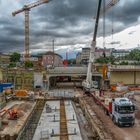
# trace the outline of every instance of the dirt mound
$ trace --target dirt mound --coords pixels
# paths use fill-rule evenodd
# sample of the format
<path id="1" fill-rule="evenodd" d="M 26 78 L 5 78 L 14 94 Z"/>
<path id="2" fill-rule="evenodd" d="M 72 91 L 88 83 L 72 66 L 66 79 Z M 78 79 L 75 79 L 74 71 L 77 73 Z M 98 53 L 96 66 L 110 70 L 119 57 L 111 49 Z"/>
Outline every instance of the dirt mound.
<path id="1" fill-rule="evenodd" d="M 21 103 L 17 108 L 18 113 L 20 111 L 26 112 L 30 109 L 31 109 L 32 106 L 31 103 Z"/>
<path id="2" fill-rule="evenodd" d="M 18 117 L 21 117 L 25 115 L 25 112 L 21 110 L 19 110 L 18 113 Z"/>

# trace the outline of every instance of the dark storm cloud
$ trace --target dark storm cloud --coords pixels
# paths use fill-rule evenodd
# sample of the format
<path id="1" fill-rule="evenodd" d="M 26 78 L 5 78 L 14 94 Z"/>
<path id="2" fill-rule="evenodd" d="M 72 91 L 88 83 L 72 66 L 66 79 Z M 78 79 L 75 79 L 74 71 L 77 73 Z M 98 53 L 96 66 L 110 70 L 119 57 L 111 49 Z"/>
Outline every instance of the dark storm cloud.
<path id="1" fill-rule="evenodd" d="M 51 46 L 50 39 L 51 41 L 54 37 L 57 41 L 57 47 L 69 45 L 81 44 L 81 42 L 84 44 L 88 43 L 80 38 L 87 37 L 91 38 L 93 33 L 94 25 L 94 21 L 96 21 L 92 18 L 96 15 L 97 4 L 98 0 L 53 0 L 47 4 L 45 4 L 31 10 L 30 13 L 30 47 L 33 49 L 40 49 L 46 46 Z M 14 11 L 7 11 L 9 12 L 7 16 L 0 14 L 0 48 L 3 52 L 11 50 L 24 50 L 23 45 L 24 47 L 24 14 L 20 14 L 13 18 L 10 14 Z M 111 34 L 112 15 L 113 15 L 114 25 L 114 32 L 118 32 L 126 28 L 136 22 L 137 22 L 139 16 L 140 10 L 139 6 L 140 4 L 140 0 L 121 0 L 113 9 L 113 14 L 111 9 L 107 12 L 106 19 L 106 35 Z M 103 29 L 102 25 L 103 21 L 101 19 L 98 32 L 98 36 L 102 36 Z M 35 0 L 30 1 L 26 0 L 24 1 L 18 1 L 21 5 L 20 9 L 25 2 L 34 2 Z M 2 7 L 4 12 L 6 7 Z M 16 9 L 14 6 L 13 8 L 15 11 Z M 8 0 L 7 3 L 8 6 Z M 6 0 L 1 0 L 4 1 Z"/>

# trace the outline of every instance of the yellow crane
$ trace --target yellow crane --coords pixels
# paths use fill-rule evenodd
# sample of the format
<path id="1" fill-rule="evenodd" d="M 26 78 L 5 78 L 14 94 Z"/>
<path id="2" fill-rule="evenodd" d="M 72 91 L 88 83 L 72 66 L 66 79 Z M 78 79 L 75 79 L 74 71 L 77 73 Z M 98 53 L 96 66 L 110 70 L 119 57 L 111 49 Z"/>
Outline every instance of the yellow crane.
<path id="1" fill-rule="evenodd" d="M 24 57 L 26 58 L 24 58 L 26 62 L 29 58 L 29 12 L 31 9 L 40 5 L 43 4 L 50 2 L 52 0 L 39 0 L 39 1 L 26 5 L 22 6 L 24 7 L 20 9 L 13 12 L 12 13 L 13 17 L 14 16 L 22 12 L 25 12 L 25 54 Z"/>

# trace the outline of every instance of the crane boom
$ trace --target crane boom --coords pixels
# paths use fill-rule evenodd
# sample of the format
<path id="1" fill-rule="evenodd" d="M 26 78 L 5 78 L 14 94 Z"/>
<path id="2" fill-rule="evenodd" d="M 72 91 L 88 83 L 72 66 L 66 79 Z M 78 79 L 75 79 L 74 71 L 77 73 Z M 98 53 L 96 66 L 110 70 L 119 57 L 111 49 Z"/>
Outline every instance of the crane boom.
<path id="1" fill-rule="evenodd" d="M 23 8 L 20 9 L 13 12 L 12 13 L 13 16 L 15 16 L 15 15 L 20 13 L 26 10 L 30 10 L 30 9 L 38 6 L 42 4 L 50 2 L 52 0 L 41 0 L 27 5 L 24 5 Z"/>
<path id="2" fill-rule="evenodd" d="M 105 10 L 101 11 L 101 6 L 102 0 L 99 0 L 98 5 L 96 16 L 96 18 L 94 30 L 93 39 L 91 45 L 90 54 L 88 67 L 87 72 L 86 80 L 82 82 L 82 85 L 85 90 L 89 92 L 90 90 L 91 92 L 91 89 L 96 87 L 98 86 L 94 84 L 94 83 L 98 84 L 97 83 L 95 80 L 93 83 L 92 78 L 92 65 L 94 61 L 95 54 L 96 40 L 97 32 L 98 28 L 98 24 L 100 15 L 101 15 L 105 12 L 111 7 L 115 5 L 119 0 L 111 0 L 107 5 L 105 8 Z"/>
<path id="3" fill-rule="evenodd" d="M 88 63 L 87 75 L 86 80 L 82 82 L 82 84 L 83 88 L 87 91 L 90 91 L 92 87 L 93 83 L 92 85 L 92 69 L 91 71 L 92 67 L 92 64 L 94 60 L 94 55 L 96 43 L 96 39 L 98 26 L 99 19 L 101 6 L 102 0 L 99 0 L 98 5 L 96 16 L 96 18 L 94 32 L 93 38 L 90 51 L 89 64 Z"/>

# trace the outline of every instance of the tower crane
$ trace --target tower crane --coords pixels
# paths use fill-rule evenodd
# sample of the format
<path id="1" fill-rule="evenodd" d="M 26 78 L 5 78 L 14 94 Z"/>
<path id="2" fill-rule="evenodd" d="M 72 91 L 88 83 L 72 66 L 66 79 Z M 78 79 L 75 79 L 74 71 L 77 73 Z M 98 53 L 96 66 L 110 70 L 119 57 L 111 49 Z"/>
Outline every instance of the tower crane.
<path id="1" fill-rule="evenodd" d="M 120 0 L 111 0 L 107 5 L 105 8 L 105 10 L 101 11 L 101 8 L 102 0 L 99 0 L 98 5 L 96 16 L 94 31 L 93 38 L 91 45 L 90 54 L 88 66 L 86 80 L 83 81 L 82 84 L 84 90 L 88 92 L 89 92 L 93 89 L 98 87 L 98 85 L 97 81 L 92 81 L 92 65 L 94 62 L 95 53 L 96 41 L 97 32 L 98 28 L 98 24 L 100 15 L 101 15 L 105 12 L 110 8 L 116 4 L 118 4 L 116 3 Z"/>
<path id="2" fill-rule="evenodd" d="M 43 4 L 50 2 L 52 0 L 40 0 L 38 1 L 33 3 L 27 4 L 29 5 L 24 5 L 23 8 L 20 9 L 13 12 L 12 13 L 13 17 L 14 16 L 20 13 L 24 12 L 25 14 L 25 47 L 24 50 L 25 48 L 25 53 L 24 58 L 25 56 L 25 60 L 26 62 L 29 58 L 29 12 L 31 9 L 40 5 Z"/>

